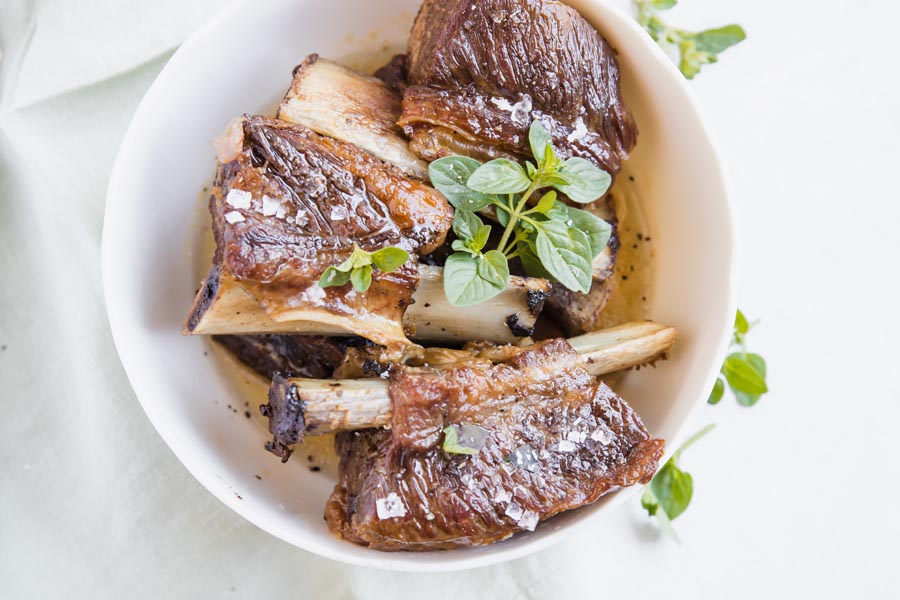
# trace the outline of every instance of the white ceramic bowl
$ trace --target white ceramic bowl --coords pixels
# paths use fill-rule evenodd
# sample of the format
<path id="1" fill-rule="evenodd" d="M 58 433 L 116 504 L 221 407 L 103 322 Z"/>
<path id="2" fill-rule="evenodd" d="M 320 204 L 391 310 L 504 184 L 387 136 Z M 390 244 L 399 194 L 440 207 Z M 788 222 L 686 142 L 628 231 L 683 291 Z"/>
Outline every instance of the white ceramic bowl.
<path id="1" fill-rule="evenodd" d="M 433 571 L 480 566 L 516 558 L 548 546 L 579 525 L 600 519 L 633 493 L 634 489 L 607 496 L 592 506 L 556 517 L 532 532 L 489 547 L 448 552 L 381 553 L 332 538 L 323 520 L 324 503 L 335 482 L 323 473 L 311 473 L 300 459 L 282 465 L 262 448 L 267 433 L 243 417 L 223 409 L 222 404 L 239 401 L 238 393 L 222 376 L 203 339 L 182 337 L 180 330 L 198 282 L 195 260 L 188 255 L 197 238 L 197 198 L 215 168 L 211 141 L 233 117 L 244 112 L 270 112 L 289 85 L 292 67 L 311 51 L 336 59 L 382 54 L 385 46 L 402 50 L 420 0 L 246 0 L 234 2 L 192 36 L 176 52 L 141 102 L 121 147 L 109 185 L 102 249 L 104 290 L 115 343 L 134 390 L 156 429 L 192 474 L 222 502 L 259 527 L 298 547 L 344 562 L 390 569 Z M 676 442 L 694 412 L 703 405 L 725 350 L 734 312 L 734 242 L 728 194 L 719 157 L 684 79 L 631 17 L 604 0 L 572 0 L 572 5 L 618 49 L 624 93 L 640 128 L 639 142 L 630 162 L 647 202 L 657 255 L 651 313 L 655 320 L 679 327 L 682 336 L 670 361 L 627 378 L 620 390 L 656 435 Z M 253 475 L 267 473 L 261 482 Z"/>

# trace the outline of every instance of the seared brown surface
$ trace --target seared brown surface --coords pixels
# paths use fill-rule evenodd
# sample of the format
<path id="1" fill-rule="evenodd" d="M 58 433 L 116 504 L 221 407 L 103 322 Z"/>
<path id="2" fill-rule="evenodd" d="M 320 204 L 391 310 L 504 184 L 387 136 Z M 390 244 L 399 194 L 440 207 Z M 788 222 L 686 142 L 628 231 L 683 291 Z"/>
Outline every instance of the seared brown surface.
<path id="1" fill-rule="evenodd" d="M 618 63 L 613 49 L 575 10 L 558 2 L 543 0 L 425 0 L 416 19 L 409 42 L 407 63 L 409 88 L 405 90 L 402 124 L 412 140 L 412 147 L 427 161 L 450 153 L 465 153 L 481 158 L 506 154 L 527 156 L 527 129 L 536 117 L 553 133 L 555 145 L 566 156 L 577 155 L 594 161 L 613 175 L 619 172 L 621 163 L 636 143 L 637 127 L 620 94 Z"/>
<path id="2" fill-rule="evenodd" d="M 446 233 L 450 212 L 444 199 L 431 188 L 402 176 L 399 172 L 350 145 L 317 134 L 301 126 L 259 116 L 246 116 L 233 122 L 216 144 L 220 164 L 210 204 L 217 247 L 215 268 L 233 278 L 260 303 L 272 319 L 337 319 L 348 331 L 384 343 L 404 340 L 400 319 L 417 284 L 416 251 L 424 244 L 438 244 Z M 371 288 L 363 295 L 349 285 L 321 289 L 316 283 L 327 266 L 342 263 L 350 255 L 354 242 L 369 252 L 390 245 L 408 250 L 412 259 L 394 273 L 374 272 Z"/>
<path id="3" fill-rule="evenodd" d="M 261 335 L 217 335 L 212 338 L 231 352 L 242 362 L 264 377 L 271 379 L 275 373 L 283 373 L 294 377 L 323 378 L 331 377 L 336 368 L 343 362 L 348 346 L 357 345 L 362 338 L 346 338 L 319 336 L 272 334 Z"/>
<path id="4" fill-rule="evenodd" d="M 588 504 L 606 493 L 651 479 L 663 450 L 663 441 L 651 437 L 636 414 L 606 386 L 589 375 L 574 350 L 563 340 L 554 340 L 514 354 L 506 362 L 492 366 L 457 366 L 442 370 L 396 366 L 391 373 L 390 390 L 393 407 L 390 431 L 341 432 L 335 441 L 341 460 L 341 478 L 326 507 L 328 527 L 348 540 L 382 550 L 422 550 L 486 544 L 502 540 L 560 512 Z M 443 427 L 466 423 L 484 428 L 489 433 L 481 450 L 474 456 L 450 454 L 442 450 Z M 510 458 L 532 453 L 535 460 L 530 464 Z"/>
<path id="5" fill-rule="evenodd" d="M 407 87 L 407 82 L 408 76 L 407 72 L 408 66 L 406 54 L 399 54 L 394 56 L 383 66 L 374 72 L 374 76 L 380 79 L 393 89 L 402 94 L 403 90 Z"/>

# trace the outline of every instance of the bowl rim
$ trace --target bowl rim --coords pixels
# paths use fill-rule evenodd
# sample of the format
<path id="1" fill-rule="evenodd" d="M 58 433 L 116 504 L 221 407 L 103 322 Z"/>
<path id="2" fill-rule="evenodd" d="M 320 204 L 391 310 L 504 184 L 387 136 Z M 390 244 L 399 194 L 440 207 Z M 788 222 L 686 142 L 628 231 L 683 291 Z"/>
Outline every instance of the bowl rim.
<path id="1" fill-rule="evenodd" d="M 156 431 L 186 469 L 212 495 L 251 524 L 287 543 L 320 556 L 347 564 L 393 571 L 418 572 L 447 572 L 492 565 L 516 559 L 541 551 L 573 534 L 577 527 L 565 526 L 524 543 L 508 543 L 493 547 L 497 551 L 470 555 L 465 552 L 445 552 L 447 560 L 416 561 L 417 553 L 371 551 L 362 556 L 334 549 L 311 538 L 300 544 L 257 515 L 252 508 L 229 495 L 218 493 L 214 474 L 202 464 L 166 426 L 161 426 L 162 414 L 145 394 L 139 394 L 134 375 L 138 352 L 122 333 L 123 311 L 115 296 L 113 236 L 107 225 L 116 221 L 117 199 L 123 197 L 122 164 L 134 146 L 138 117 L 163 91 L 173 68 L 197 45 L 213 34 L 218 26 L 254 0 L 231 0 L 211 18 L 190 34 L 167 61 L 137 106 L 116 155 L 108 184 L 101 242 L 101 270 L 103 293 L 113 341 L 127 378 L 142 408 Z M 599 5 L 615 17 L 611 27 L 623 28 L 640 40 L 640 44 L 676 83 L 699 126 L 699 136 L 705 139 L 712 154 L 724 194 L 721 200 L 730 241 L 726 297 L 729 314 L 734 314 L 737 308 L 738 241 L 734 218 L 733 191 L 720 147 L 687 81 L 662 49 L 647 35 L 634 18 L 612 0 L 580 0 L 585 3 Z M 577 522 L 583 526 L 607 516 L 638 492 L 641 486 L 631 486 L 609 496 L 603 509 Z M 670 457 L 707 403 L 698 398 L 679 428 L 676 436 L 667 444 L 663 462 Z M 724 328 L 715 353 L 717 361 L 709 366 L 704 389 L 712 389 L 731 339 L 731 328 Z"/>

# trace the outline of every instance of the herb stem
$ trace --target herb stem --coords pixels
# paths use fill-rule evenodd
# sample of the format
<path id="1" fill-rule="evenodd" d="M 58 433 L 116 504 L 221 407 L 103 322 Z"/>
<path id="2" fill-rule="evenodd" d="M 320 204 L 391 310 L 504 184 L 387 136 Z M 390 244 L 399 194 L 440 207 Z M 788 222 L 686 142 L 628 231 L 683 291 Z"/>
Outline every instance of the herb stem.
<path id="1" fill-rule="evenodd" d="M 678 458 L 688 448 L 708 433 L 715 427 L 715 423 L 710 423 L 685 441 L 678 449 L 673 456 Z"/>
<path id="2" fill-rule="evenodd" d="M 510 214 L 509 221 L 499 242 L 498 247 L 502 249 L 506 248 L 509 241 L 509 238 L 514 229 L 517 222 L 523 210 L 527 205 L 527 201 L 537 188 L 537 184 L 541 175 L 538 174 L 523 195 L 515 208 Z M 509 199 L 511 204 L 513 196 L 511 193 Z"/>

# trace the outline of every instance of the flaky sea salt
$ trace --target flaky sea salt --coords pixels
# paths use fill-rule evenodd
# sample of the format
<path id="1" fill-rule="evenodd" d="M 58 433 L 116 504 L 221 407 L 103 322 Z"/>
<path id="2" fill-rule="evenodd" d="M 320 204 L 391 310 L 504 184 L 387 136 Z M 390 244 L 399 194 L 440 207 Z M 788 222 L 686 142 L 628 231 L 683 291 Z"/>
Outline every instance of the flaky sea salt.
<path id="1" fill-rule="evenodd" d="M 230 224 L 232 224 L 245 221 L 245 217 L 240 212 L 236 211 L 230 211 L 224 215 L 225 220 Z"/>
<path id="2" fill-rule="evenodd" d="M 587 127 L 580 116 L 576 121 L 574 130 L 567 136 L 566 141 L 573 142 L 584 137 L 588 132 Z"/>
<path id="3" fill-rule="evenodd" d="M 512 497 L 509 491 L 503 489 L 499 489 L 494 495 L 492 499 L 494 503 L 508 502 Z"/>
<path id="4" fill-rule="evenodd" d="M 603 428 L 598 428 L 590 435 L 591 439 L 599 442 L 604 445 L 608 445 L 612 439 L 612 434 L 607 430 Z"/>
<path id="5" fill-rule="evenodd" d="M 512 519 L 513 521 L 517 522 L 523 517 L 524 511 L 522 507 L 515 503 L 511 503 L 505 510 L 505 515 Z"/>
<path id="6" fill-rule="evenodd" d="M 509 111 L 513 111 L 513 106 L 506 98 L 500 97 L 492 97 L 490 100 L 492 104 L 493 104 L 502 110 Z"/>
<path id="7" fill-rule="evenodd" d="M 405 516 L 407 513 L 407 509 L 397 494 L 392 492 L 386 498 L 380 498 L 376 500 L 376 509 L 379 519 L 385 519 Z"/>
<path id="8" fill-rule="evenodd" d="M 574 452 L 577 448 L 576 444 L 571 441 L 567 440 L 561 440 L 558 444 L 557 448 L 559 452 L 563 452 L 567 453 L 570 452 Z"/>
<path id="9" fill-rule="evenodd" d="M 262 196 L 262 212 L 264 216 L 271 216 L 276 215 L 281 208 L 282 216 L 284 211 L 283 204 L 283 200 L 274 198 L 267 195 Z"/>
<path id="10" fill-rule="evenodd" d="M 347 208 L 343 206 L 333 206 L 331 212 L 330 217 L 332 221 L 341 221 L 346 220 L 349 215 Z"/>
<path id="11" fill-rule="evenodd" d="M 529 531 L 534 531 L 538 523 L 539 517 L 537 513 L 529 510 L 530 511 L 525 511 L 517 523 L 521 527 Z"/>
<path id="12" fill-rule="evenodd" d="M 566 435 L 566 439 L 572 442 L 581 444 L 586 439 L 587 435 L 585 432 L 577 431 L 569 431 Z"/>
<path id="13" fill-rule="evenodd" d="M 511 117 L 514 123 L 521 126 L 529 125 L 532 107 L 532 100 L 529 95 L 525 94 L 520 101 L 516 103 L 512 106 Z"/>
<path id="14" fill-rule="evenodd" d="M 226 203 L 235 208 L 244 209 L 248 209 L 250 206 L 252 195 L 248 192 L 240 189 L 232 188 L 227 195 L 225 199 Z"/>

